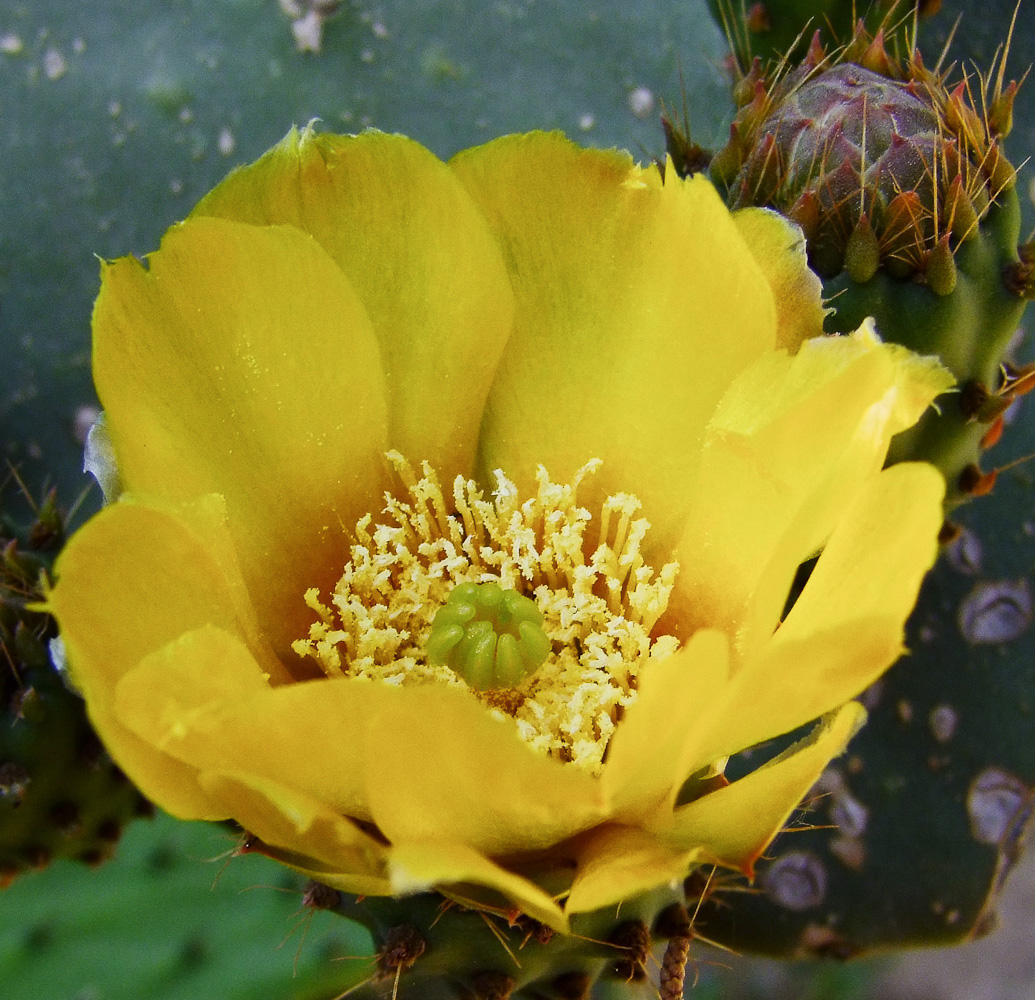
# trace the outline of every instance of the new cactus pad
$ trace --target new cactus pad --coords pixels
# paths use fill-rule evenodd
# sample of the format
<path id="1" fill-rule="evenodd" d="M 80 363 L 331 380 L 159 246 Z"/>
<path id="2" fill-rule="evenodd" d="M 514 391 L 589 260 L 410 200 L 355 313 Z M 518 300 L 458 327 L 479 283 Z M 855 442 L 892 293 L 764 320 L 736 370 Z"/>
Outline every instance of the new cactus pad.
<path id="1" fill-rule="evenodd" d="M 136 816 L 150 813 L 150 805 L 109 759 L 87 720 L 83 701 L 69 689 L 52 663 L 49 643 L 58 633 L 52 617 L 32 608 L 41 599 L 40 584 L 64 538 L 63 519 L 51 493 L 35 512 L 34 522 L 24 532 L 0 515 L 0 777 L 0 887 L 28 868 L 40 868 L 59 856 L 95 864 L 111 855 L 126 822 Z"/>
<path id="2" fill-rule="evenodd" d="M 1007 158 L 1003 142 L 1011 127 L 1016 82 L 1003 86 L 1007 45 L 985 75 L 962 74 L 954 82 L 940 64 L 929 70 L 914 47 L 903 57 L 879 30 L 872 36 L 860 22 L 849 44 L 829 54 L 816 33 L 804 61 L 793 67 L 785 59 L 767 69 L 757 57 L 735 82 L 734 95 L 738 108 L 727 145 L 711 159 L 710 174 L 734 208 L 752 205 L 773 208 L 799 223 L 806 237 L 810 265 L 822 277 L 828 307 L 826 332 L 845 333 L 872 315 L 882 336 L 924 354 L 937 354 L 957 379 L 957 389 L 939 399 L 939 412 L 932 412 L 893 445 L 892 460 L 915 458 L 931 461 L 943 471 L 948 483 L 947 509 L 991 489 L 996 472 L 981 469 L 981 452 L 999 439 L 1004 411 L 1016 396 L 1030 388 L 1031 370 L 1011 367 L 1007 351 L 1035 285 L 1031 245 L 1018 246 L 1020 218 L 1015 168 Z M 682 153 L 686 139 L 667 121 L 670 151 Z"/>

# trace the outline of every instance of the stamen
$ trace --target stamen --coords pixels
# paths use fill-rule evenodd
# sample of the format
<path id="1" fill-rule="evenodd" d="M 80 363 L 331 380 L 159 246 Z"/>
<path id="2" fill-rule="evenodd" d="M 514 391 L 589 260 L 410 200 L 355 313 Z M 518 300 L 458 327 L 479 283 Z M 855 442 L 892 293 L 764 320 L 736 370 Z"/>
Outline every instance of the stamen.
<path id="1" fill-rule="evenodd" d="M 514 483 L 498 470 L 490 498 L 473 482 L 458 476 L 447 493 L 426 463 L 419 477 L 398 453 L 388 454 L 402 488 L 387 498 L 380 522 L 367 515 L 356 525 L 350 560 L 333 594 L 323 600 L 314 588 L 304 596 L 315 617 L 307 638 L 293 643 L 297 654 L 314 659 L 329 678 L 364 678 L 390 684 L 444 684 L 470 691 L 495 715 L 512 720 L 519 735 L 536 750 L 599 772 L 611 733 L 625 708 L 636 699 L 637 675 L 654 659 L 670 654 L 679 645 L 673 637 L 650 635 L 665 610 L 678 568 L 673 562 L 657 572 L 644 563 L 641 548 L 648 526 L 636 497 L 624 493 L 607 498 L 596 516 L 599 540 L 591 551 L 593 513 L 576 503 L 580 482 L 600 467 L 598 460 L 586 464 L 569 484 L 552 483 L 545 469 L 538 469 L 536 494 L 523 502 Z"/>

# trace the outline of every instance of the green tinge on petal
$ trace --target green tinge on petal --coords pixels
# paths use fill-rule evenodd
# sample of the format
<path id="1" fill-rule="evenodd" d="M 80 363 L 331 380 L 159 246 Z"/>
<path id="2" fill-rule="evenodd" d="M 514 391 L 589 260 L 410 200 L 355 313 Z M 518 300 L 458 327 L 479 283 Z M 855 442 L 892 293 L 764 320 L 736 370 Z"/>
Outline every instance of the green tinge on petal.
<path id="1" fill-rule="evenodd" d="M 310 614 L 300 597 L 309 586 L 331 587 L 347 557 L 344 525 L 351 525 L 376 505 L 383 487 L 383 457 L 387 442 L 386 396 L 379 349 L 363 306 L 339 269 L 311 237 L 286 227 L 259 228 L 212 218 L 196 218 L 170 230 L 146 267 L 129 257 L 104 266 L 102 289 L 94 311 L 94 373 L 126 489 L 181 502 L 209 492 L 225 496 L 229 528 L 259 617 L 279 650 L 307 630 Z"/>
<path id="2" fill-rule="evenodd" d="M 833 717 L 818 725 L 811 735 L 774 760 L 735 782 L 677 809 L 669 827 L 657 832 L 674 847 L 686 850 L 699 849 L 704 857 L 719 864 L 738 868 L 750 875 L 754 863 L 785 824 L 794 809 L 819 777 L 831 759 L 840 754 L 865 719 L 865 711 L 853 701 L 841 709 Z"/>
<path id="3" fill-rule="evenodd" d="M 366 308 L 381 348 L 389 398 L 389 445 L 413 461 L 429 460 L 447 483 L 458 473 L 470 475 L 484 403 L 503 347 L 512 327 L 512 294 L 499 252 L 485 222 L 449 168 L 426 149 L 405 137 L 370 131 L 358 136 L 322 135 L 308 129 L 293 132 L 255 163 L 236 170 L 197 205 L 191 217 L 218 216 L 256 225 L 284 224 L 311 234 L 341 268 Z"/>
<path id="4" fill-rule="evenodd" d="M 801 228 L 781 214 L 768 209 L 749 207 L 734 212 L 733 217 L 738 229 L 770 284 L 778 315 L 776 345 L 794 354 L 805 340 L 822 334 L 825 311 L 822 302 L 822 282 L 808 267 L 804 235 Z"/>
<path id="5" fill-rule="evenodd" d="M 481 443 L 482 474 L 501 468 L 523 489 L 534 489 L 536 466 L 545 464 L 555 481 L 566 481 L 591 458 L 603 459 L 602 470 L 583 486 L 590 506 L 611 493 L 626 491 L 640 497 L 651 526 L 645 559 L 661 562 L 681 524 L 696 475 L 704 429 L 718 401 L 738 371 L 775 343 L 776 314 L 769 285 L 716 192 L 702 176 L 683 182 L 671 172 L 663 185 L 656 170 L 634 168 L 627 154 L 579 148 L 557 133 L 507 137 L 458 155 L 451 164 L 486 217 L 502 248 L 516 296 L 515 332 L 507 346 L 488 402 Z"/>

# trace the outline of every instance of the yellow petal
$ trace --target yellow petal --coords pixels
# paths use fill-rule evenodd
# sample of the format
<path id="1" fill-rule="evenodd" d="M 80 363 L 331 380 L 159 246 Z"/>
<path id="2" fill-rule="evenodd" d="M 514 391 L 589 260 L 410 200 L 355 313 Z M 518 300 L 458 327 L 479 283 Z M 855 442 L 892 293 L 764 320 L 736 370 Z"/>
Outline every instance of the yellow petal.
<path id="1" fill-rule="evenodd" d="M 881 472 L 859 492 L 832 535 L 808 583 L 775 636 L 774 648 L 850 620 L 887 616 L 905 620 L 914 603 L 921 580 L 937 556 L 937 534 L 942 522 L 941 507 L 945 483 L 934 467 L 921 463 L 900 463 Z"/>
<path id="2" fill-rule="evenodd" d="M 602 781 L 608 794 L 613 817 L 632 823 L 665 802 L 669 804 L 688 774 L 679 770 L 683 767 L 682 751 L 693 726 L 700 725 L 702 713 L 718 699 L 728 681 L 730 667 L 726 635 L 716 630 L 699 630 L 681 650 L 663 659 L 650 662 L 638 677 L 636 701 L 628 708 L 609 745 Z"/>
<path id="3" fill-rule="evenodd" d="M 913 419 L 946 385 L 941 369 L 910 368 L 899 351 L 883 346 L 866 329 L 853 337 L 809 339 L 794 358 L 775 353 L 745 371 L 724 399 L 709 430 L 699 488 L 677 552 L 681 567 L 665 623 L 677 634 L 688 635 L 697 627 L 717 626 L 737 635 L 737 652 L 749 659 L 776 625 L 797 566 L 821 547 L 849 501 L 883 463 L 890 437 Z"/>
<path id="4" fill-rule="evenodd" d="M 844 513 L 800 598 L 765 650 L 740 668 L 719 698 L 702 707 L 702 720 L 693 726 L 684 748 L 682 764 L 687 774 L 732 753 L 792 729 L 854 697 L 875 680 L 901 654 L 904 623 L 912 608 L 923 576 L 935 559 L 944 482 L 933 466 L 906 463 L 888 468 L 866 484 Z"/>
<path id="5" fill-rule="evenodd" d="M 442 687 L 398 689 L 382 684 L 349 684 L 346 701 L 356 709 L 343 718 L 363 719 L 367 725 L 364 761 L 366 792 L 375 822 L 394 844 L 416 841 L 458 841 L 487 855 L 498 856 L 546 848 L 597 823 L 605 813 L 599 785 L 590 775 L 532 751 L 518 737 L 512 723 L 491 717 L 470 695 Z"/>
<path id="6" fill-rule="evenodd" d="M 822 334 L 825 311 L 822 302 L 822 282 L 808 267 L 804 235 L 800 227 L 779 213 L 768 209 L 749 207 L 734 212 L 733 217 L 738 229 L 770 283 L 778 314 L 776 345 L 795 354 L 803 341 Z"/>
<path id="7" fill-rule="evenodd" d="M 233 757 L 222 754 L 222 719 L 232 706 L 269 690 L 268 682 L 248 648 L 231 634 L 213 625 L 206 625 L 185 633 L 142 658 L 139 664 L 125 673 L 115 686 L 113 708 L 119 721 L 161 751 L 200 768 L 220 767 L 232 762 Z"/>
<path id="8" fill-rule="evenodd" d="M 685 878 L 699 852 L 695 847 L 688 850 L 675 848 L 642 829 L 622 826 L 605 826 L 594 832 L 580 850 L 578 870 L 565 906 L 566 913 L 586 912 L 622 902 L 661 885 Z"/>
<path id="9" fill-rule="evenodd" d="M 436 841 L 399 843 L 391 848 L 389 866 L 393 891 L 399 894 L 410 894 L 434 888 L 442 889 L 450 897 L 462 902 L 467 892 L 464 883 L 495 890 L 522 912 L 562 933 L 568 932 L 567 920 L 556 901 L 535 883 L 498 865 L 462 842 Z M 481 901 L 476 889 L 468 898 L 473 902 Z"/>
<path id="10" fill-rule="evenodd" d="M 249 651 L 229 637 L 206 629 L 161 649 L 121 681 L 116 708 L 139 735 L 199 769 L 248 772 L 316 798 L 335 811 L 375 823 L 392 843 L 457 840 L 487 854 L 498 855 L 547 847 L 598 822 L 604 811 L 598 786 L 591 776 L 535 753 L 519 740 L 511 723 L 493 718 L 469 693 L 441 687 L 400 688 L 390 684 L 342 679 L 310 681 L 271 689 L 235 687 L 252 673 Z"/>
<path id="11" fill-rule="evenodd" d="M 56 563 L 57 584 L 48 596 L 48 605 L 59 622 L 73 674 L 86 699 L 92 721 L 119 766 L 152 798 L 174 814 L 199 818 L 226 817 L 196 785 L 193 769 L 166 755 L 128 729 L 114 712 L 115 689 L 121 678 L 147 657 L 188 630 L 211 625 L 245 637 L 269 674 L 281 668 L 257 640 L 229 545 L 217 541 L 221 528 L 221 507 L 211 497 L 176 515 L 124 500 L 101 511 L 70 540 Z"/>
<path id="12" fill-rule="evenodd" d="M 670 171 L 663 186 L 656 169 L 636 169 L 626 154 L 580 149 L 558 134 L 533 134 L 502 139 L 456 156 L 452 166 L 484 212 L 503 250 L 516 295 L 515 328 L 490 395 L 483 429 L 481 463 L 484 473 L 500 467 L 524 489 L 533 489 L 536 465 L 545 464 L 555 481 L 566 481 L 590 458 L 604 459 L 603 470 L 585 486 L 594 501 L 614 492 L 635 492 L 654 528 L 648 537 L 648 560 L 667 551 L 682 520 L 694 480 L 705 426 L 732 377 L 774 341 L 776 320 L 770 288 L 717 193 L 702 176 L 684 182 Z"/>
<path id="13" fill-rule="evenodd" d="M 229 527 L 258 613 L 278 649 L 305 632 L 311 613 L 300 597 L 308 587 L 333 584 L 346 557 L 345 527 L 379 504 L 387 419 L 380 355 L 364 309 L 335 264 L 310 237 L 288 228 L 260 228 L 214 219 L 196 219 L 171 230 L 146 267 L 129 257 L 104 266 L 102 288 L 94 312 L 94 375 L 126 488 L 179 501 L 214 492 L 226 497 Z"/>
<path id="14" fill-rule="evenodd" d="M 448 167 L 420 145 L 401 136 L 369 131 L 359 136 L 319 135 L 310 130 L 294 131 L 255 163 L 234 172 L 197 205 L 192 216 L 219 216 L 255 224 L 287 224 L 310 233 L 341 267 L 367 309 L 384 358 L 390 409 L 389 444 L 413 461 L 429 460 L 447 483 L 457 473 L 470 474 L 485 399 L 512 322 L 512 295 L 500 255 L 484 221 Z"/>
<path id="15" fill-rule="evenodd" d="M 785 824 L 794 809 L 818 778 L 831 759 L 840 753 L 865 719 L 865 712 L 856 702 L 845 706 L 834 717 L 818 726 L 812 734 L 776 759 L 726 787 L 710 793 L 676 811 L 670 828 L 663 833 L 673 846 L 689 850 L 699 847 L 704 856 L 717 863 L 739 868 L 749 875 L 755 861 Z"/>
<path id="16" fill-rule="evenodd" d="M 291 789 L 249 773 L 201 772 L 198 782 L 214 800 L 224 803 L 228 811 L 247 831 L 263 842 L 262 852 L 327 885 L 357 894 L 390 895 L 394 891 L 386 875 L 387 852 L 383 846 L 352 823 L 328 809 L 324 803 Z"/>

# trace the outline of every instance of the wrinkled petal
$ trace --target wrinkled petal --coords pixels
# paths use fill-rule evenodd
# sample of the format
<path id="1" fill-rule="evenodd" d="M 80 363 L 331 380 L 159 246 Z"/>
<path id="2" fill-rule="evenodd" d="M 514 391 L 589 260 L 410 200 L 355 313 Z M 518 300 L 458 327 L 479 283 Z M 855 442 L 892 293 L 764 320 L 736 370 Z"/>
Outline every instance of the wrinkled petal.
<path id="1" fill-rule="evenodd" d="M 544 848 L 592 825 L 605 814 L 600 794 L 592 777 L 533 752 L 518 739 L 511 723 L 492 718 L 470 694 L 446 688 L 409 688 L 345 679 L 313 681 L 271 689 L 244 683 L 258 671 L 249 666 L 248 651 L 231 637 L 209 630 L 189 635 L 148 658 L 118 685 L 116 709 L 134 730 L 167 752 L 203 770 L 245 770 L 315 797 L 336 811 L 374 822 L 392 843 L 459 840 L 492 855 Z"/>
<path id="2" fill-rule="evenodd" d="M 647 559 L 666 552 L 683 519 L 695 478 L 704 428 L 725 389 L 743 367 L 774 343 L 776 315 L 769 286 L 716 192 L 702 176 L 683 182 L 670 171 L 663 185 L 656 170 L 634 168 L 626 154 L 580 149 L 557 133 L 504 138 L 454 158 L 453 167 L 483 211 L 502 247 L 516 295 L 515 329 L 488 400 L 481 442 L 483 473 L 500 467 L 524 490 L 532 487 L 537 464 L 546 465 L 555 481 L 566 482 L 588 459 L 602 458 L 604 465 L 586 488 L 598 500 L 613 492 L 633 492 L 642 500 L 650 524 Z"/>
<path id="3" fill-rule="evenodd" d="M 56 563 L 57 586 L 48 596 L 48 605 L 59 621 L 74 680 L 84 694 L 93 724 L 101 732 L 114 759 L 144 792 L 176 815 L 216 819 L 226 816 L 198 789 L 193 771 L 129 730 L 113 709 L 117 682 L 149 655 L 176 641 L 187 630 L 213 626 L 241 636 L 260 658 L 262 672 L 286 679 L 285 671 L 261 644 L 231 548 L 226 544 L 222 504 L 211 496 L 175 513 L 124 500 L 101 511 L 69 541 Z M 119 625 L 108 627 L 114 615 Z"/>
<path id="4" fill-rule="evenodd" d="M 663 834 L 673 846 L 693 847 L 700 845 L 705 856 L 716 863 L 740 869 L 750 875 L 755 861 L 785 824 L 797 805 L 816 781 L 831 759 L 841 753 L 849 740 L 865 721 L 865 712 L 856 702 L 850 702 L 831 719 L 818 726 L 812 734 L 775 760 L 731 784 L 676 810 L 670 827 Z"/>
<path id="5" fill-rule="evenodd" d="M 191 217 L 218 216 L 258 225 L 287 224 L 311 234 L 339 265 L 365 306 L 382 350 L 390 411 L 389 443 L 413 462 L 429 460 L 447 482 L 457 473 L 470 474 L 486 396 L 513 320 L 512 294 L 499 251 L 482 217 L 449 168 L 416 142 L 401 136 L 370 131 L 358 136 L 319 135 L 310 130 L 294 131 L 254 164 L 236 170 L 197 205 Z"/>
<path id="6" fill-rule="evenodd" d="M 566 903 L 566 913 L 587 912 L 621 902 L 658 886 L 683 879 L 700 852 L 696 845 L 688 849 L 676 848 L 641 829 L 621 826 L 606 826 L 595 832 L 581 848 L 578 871 Z"/>
<path id="7" fill-rule="evenodd" d="M 591 775 L 534 752 L 519 740 L 512 724 L 492 717 L 471 697 L 447 688 L 413 688 L 396 690 L 387 685 L 350 685 L 350 701 L 358 711 L 348 717 L 363 719 L 368 728 L 364 763 L 367 795 L 375 821 L 393 843 L 459 839 L 481 852 L 496 856 L 544 848 L 591 826 L 606 814 L 599 788 Z"/>
<path id="8" fill-rule="evenodd" d="M 782 215 L 769 209 L 749 207 L 733 213 L 734 222 L 770 284 L 777 310 L 776 346 L 795 354 L 804 340 L 822 335 L 825 310 L 822 303 L 822 283 L 816 274 L 809 269 L 804 234 L 799 226 Z"/>
<path id="9" fill-rule="evenodd" d="M 278 647 L 303 633 L 310 613 L 300 598 L 307 587 L 331 584 L 345 561 L 345 527 L 378 505 L 387 435 L 387 411 L 379 351 L 363 306 L 335 264 L 312 238 L 289 228 L 259 228 L 217 219 L 196 219 L 170 230 L 146 267 L 129 257 L 104 265 L 102 289 L 94 311 L 94 378 L 105 410 L 122 480 L 134 491 L 181 501 L 212 492 L 226 497 L 228 525 L 259 616 Z"/>

